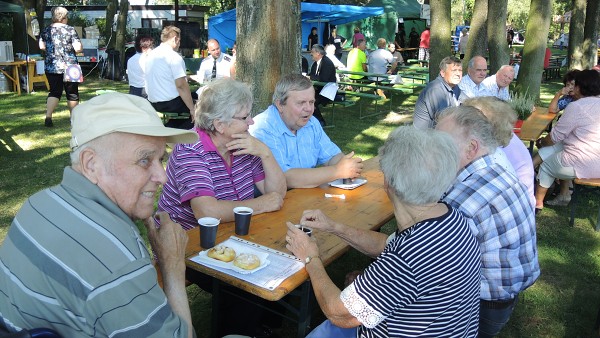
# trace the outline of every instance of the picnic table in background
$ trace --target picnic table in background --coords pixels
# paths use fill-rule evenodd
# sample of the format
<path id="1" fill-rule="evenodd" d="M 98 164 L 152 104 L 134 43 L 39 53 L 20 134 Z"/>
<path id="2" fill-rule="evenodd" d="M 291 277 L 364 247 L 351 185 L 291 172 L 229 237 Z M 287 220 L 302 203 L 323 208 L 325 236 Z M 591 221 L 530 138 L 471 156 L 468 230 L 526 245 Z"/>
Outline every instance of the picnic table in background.
<path id="1" fill-rule="evenodd" d="M 535 111 L 524 121 L 520 129 L 515 129 L 514 132 L 522 141 L 529 142 L 529 148 L 530 154 L 532 154 L 535 141 L 541 136 L 544 131 L 550 130 L 552 121 L 556 118 L 557 114 L 549 112 L 547 107 L 536 107 Z"/>

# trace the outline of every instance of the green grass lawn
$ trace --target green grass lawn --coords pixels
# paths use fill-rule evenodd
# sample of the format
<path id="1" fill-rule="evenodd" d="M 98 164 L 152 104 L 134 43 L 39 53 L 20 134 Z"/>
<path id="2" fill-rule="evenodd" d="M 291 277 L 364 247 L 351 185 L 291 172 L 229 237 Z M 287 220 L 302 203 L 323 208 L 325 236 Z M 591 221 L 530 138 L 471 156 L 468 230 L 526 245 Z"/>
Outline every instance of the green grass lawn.
<path id="1" fill-rule="evenodd" d="M 599 278 L 600 266 L 600 235 L 593 230 L 599 205 L 597 196 L 586 195 L 580 202 L 574 228 L 568 225 L 569 207 L 546 207 L 537 219 L 539 257 L 542 270 L 541 278 L 522 295 L 510 322 L 500 336 L 507 337 L 593 337 L 592 329 L 597 311 L 600 306 Z M 46 93 L 45 89 L 38 87 L 38 92 L 28 95 L 0 94 L 0 221 L 0 241 L 4 239 L 11 221 L 25 199 L 37 191 L 60 182 L 64 166 L 69 165 L 68 148 L 70 133 L 69 113 L 63 99 L 54 118 L 55 128 L 43 127 Z M 388 135 L 395 127 L 410 122 L 416 95 L 394 96 L 392 104 L 387 100 L 379 105 L 380 115 L 360 120 L 357 105 L 347 108 L 336 108 L 335 127 L 326 130 L 332 139 L 346 152 L 353 150 L 363 158 L 373 157 Z M 195 327 L 199 337 L 207 337 L 210 331 L 211 295 L 191 285 L 188 289 Z M 327 268 L 335 283 L 342 287 L 344 275 L 351 270 L 364 268 L 370 261 L 359 253 L 352 250 Z M 81 87 L 82 101 L 90 100 L 98 89 L 108 89 L 127 92 L 127 83 L 99 79 L 94 73 Z M 542 83 L 542 105 L 546 105 L 561 85 L 559 80 Z M 295 324 L 284 322 L 283 328 L 276 330 L 283 338 L 293 335 Z M 320 323 L 324 318 L 315 303 L 313 325 Z M 391 222 L 382 229 L 386 234 L 394 230 L 395 223 Z M 323 111 L 326 119 L 330 119 L 331 107 L 326 107 Z M 364 106 L 371 112 L 374 107 L 367 102 Z"/>

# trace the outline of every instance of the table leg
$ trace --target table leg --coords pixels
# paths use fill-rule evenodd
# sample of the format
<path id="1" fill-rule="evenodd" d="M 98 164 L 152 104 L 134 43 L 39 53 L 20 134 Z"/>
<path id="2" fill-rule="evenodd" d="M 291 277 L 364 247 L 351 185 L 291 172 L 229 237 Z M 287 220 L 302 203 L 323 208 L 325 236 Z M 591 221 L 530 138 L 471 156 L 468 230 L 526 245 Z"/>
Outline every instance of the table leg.
<path id="1" fill-rule="evenodd" d="M 212 318 L 210 338 L 217 338 L 218 327 L 219 323 L 218 318 L 220 299 L 220 282 L 217 278 L 213 278 L 212 297 Z"/>
<path id="2" fill-rule="evenodd" d="M 300 288 L 300 307 L 298 315 L 298 332 L 297 337 L 302 338 L 306 336 L 306 332 L 307 328 L 310 324 L 311 316 L 311 310 L 312 290 L 311 281 L 305 281 Z"/>

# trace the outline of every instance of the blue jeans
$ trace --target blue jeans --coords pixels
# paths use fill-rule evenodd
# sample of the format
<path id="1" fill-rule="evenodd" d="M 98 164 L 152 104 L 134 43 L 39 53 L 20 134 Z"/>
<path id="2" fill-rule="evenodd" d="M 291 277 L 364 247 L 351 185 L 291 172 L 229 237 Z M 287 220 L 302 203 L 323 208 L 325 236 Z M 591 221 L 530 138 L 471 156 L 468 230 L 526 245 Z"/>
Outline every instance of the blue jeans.
<path id="1" fill-rule="evenodd" d="M 511 304 L 504 308 L 498 309 L 491 309 L 483 305 L 483 303 L 480 303 L 479 325 L 479 329 L 478 338 L 490 338 L 495 336 L 498 334 L 508 321 L 518 301 L 518 294 L 514 300 Z"/>
<path id="2" fill-rule="evenodd" d="M 321 338 L 325 337 L 346 338 L 355 338 L 357 335 L 357 328 L 341 328 L 336 326 L 329 321 L 331 320 L 326 320 L 318 326 L 307 335 L 306 338 Z"/>

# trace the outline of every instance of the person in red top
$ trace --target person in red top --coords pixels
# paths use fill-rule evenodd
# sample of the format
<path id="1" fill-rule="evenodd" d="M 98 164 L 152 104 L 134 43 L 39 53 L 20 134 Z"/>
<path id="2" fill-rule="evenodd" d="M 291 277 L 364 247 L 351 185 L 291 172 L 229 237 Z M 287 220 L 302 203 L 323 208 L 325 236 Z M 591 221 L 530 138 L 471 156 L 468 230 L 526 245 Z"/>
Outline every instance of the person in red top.
<path id="1" fill-rule="evenodd" d="M 424 31 L 421 33 L 420 37 L 419 52 L 418 59 L 420 60 L 424 60 L 429 61 L 430 55 L 429 56 L 430 40 L 430 28 L 426 27 Z"/>
<path id="2" fill-rule="evenodd" d="M 544 63 L 544 69 L 548 68 L 549 66 L 551 54 L 551 52 L 550 48 L 546 48 L 545 52 Z"/>

